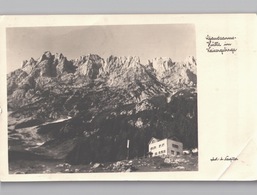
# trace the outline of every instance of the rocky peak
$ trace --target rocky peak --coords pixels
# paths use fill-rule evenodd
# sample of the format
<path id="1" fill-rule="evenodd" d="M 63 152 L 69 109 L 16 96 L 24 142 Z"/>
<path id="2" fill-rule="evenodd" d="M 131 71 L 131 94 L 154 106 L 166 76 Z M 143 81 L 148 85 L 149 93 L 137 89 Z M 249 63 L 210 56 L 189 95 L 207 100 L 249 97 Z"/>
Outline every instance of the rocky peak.
<path id="1" fill-rule="evenodd" d="M 33 59 L 35 58 L 30 58 L 30 60 L 26 60 L 22 62 L 22 70 L 29 74 L 30 74 L 33 69 L 36 65 L 37 61 L 35 60 Z"/>
<path id="2" fill-rule="evenodd" d="M 125 57 L 127 56 L 118 57 L 111 55 L 111 56 L 107 58 L 104 69 L 106 73 L 110 74 L 109 73 L 117 71 L 121 71 L 121 69 L 125 69 L 134 68 L 140 65 L 140 58 L 136 56 L 132 57 L 134 56 Z"/>
<path id="3" fill-rule="evenodd" d="M 75 67 L 73 64 L 73 62 L 68 60 L 67 59 L 62 53 L 56 53 L 55 56 L 54 61 L 53 63 L 56 68 L 57 75 L 61 75 L 67 73 L 74 73 L 76 68 Z"/>
<path id="4" fill-rule="evenodd" d="M 126 67 L 134 67 L 140 65 L 140 58 L 137 56 L 128 56 L 130 57 L 125 57 L 125 63 L 124 64 L 128 66 Z"/>
<path id="5" fill-rule="evenodd" d="M 103 61 L 103 59 L 99 56 L 96 54 L 89 54 L 81 56 L 80 57 L 80 58 L 76 60 L 76 64 L 77 66 L 82 65 L 89 61 L 93 62 L 97 62 L 96 63 L 100 61 Z"/>
<path id="6" fill-rule="evenodd" d="M 41 62 L 45 60 L 49 60 L 55 57 L 54 56 L 54 55 L 51 54 L 51 52 L 47 51 L 45 52 L 44 53 L 41 57 L 40 56 L 39 62 Z"/>
<path id="7" fill-rule="evenodd" d="M 95 54 L 89 54 L 87 55 L 81 56 L 80 59 L 75 62 L 75 66 L 77 66 L 76 74 L 79 75 L 84 76 L 88 76 L 88 78 L 92 79 L 96 79 L 103 71 L 104 59 L 99 56 Z"/>
<path id="8" fill-rule="evenodd" d="M 194 56 L 189 56 L 183 61 L 183 65 L 184 64 L 186 68 L 189 68 L 187 69 L 195 74 L 196 74 L 196 67 L 197 65 L 196 60 Z"/>
<path id="9" fill-rule="evenodd" d="M 56 53 L 54 56 L 54 64 L 56 65 L 60 63 L 62 63 L 68 60 L 67 59 L 62 53 Z"/>
<path id="10" fill-rule="evenodd" d="M 163 86 L 159 83 L 153 72 L 145 66 L 140 63 L 139 57 L 120 57 L 110 56 L 106 61 L 105 67 L 104 69 L 107 75 L 107 83 L 110 87 L 126 89 L 130 94 L 130 96 L 138 102 L 148 98 L 157 94 L 161 94 L 165 90 Z"/>
<path id="11" fill-rule="evenodd" d="M 24 68 L 28 61 L 29 60 L 24 60 L 23 62 L 22 60 L 21 67 L 22 68 Z"/>
<path id="12" fill-rule="evenodd" d="M 62 60 L 65 58 L 63 54 L 61 53 L 56 53 L 55 55 L 55 59 Z"/>
<path id="13" fill-rule="evenodd" d="M 157 75 L 158 76 L 160 77 L 163 73 L 168 71 L 175 65 L 175 61 L 174 63 L 171 58 L 165 57 L 158 57 L 160 58 L 155 58 L 152 60 L 148 62 L 150 66 L 151 65 L 154 68 Z"/>
<path id="14" fill-rule="evenodd" d="M 196 66 L 196 60 L 194 56 L 188 56 L 184 61 L 184 63 L 189 64 L 195 64 Z"/>
<path id="15" fill-rule="evenodd" d="M 30 60 L 25 60 L 22 62 L 22 66 L 21 67 L 23 68 L 29 65 L 35 65 L 37 61 L 35 60 L 33 59 L 35 58 L 30 58 Z"/>
<path id="16" fill-rule="evenodd" d="M 35 76 L 50 77 L 55 77 L 56 75 L 56 68 L 54 63 L 54 55 L 51 54 L 51 52 L 47 51 L 39 58 L 36 68 L 36 69 L 33 70 Z"/>
<path id="17" fill-rule="evenodd" d="M 30 64 L 35 63 L 36 63 L 36 59 L 35 61 L 34 58 L 30 58 L 29 62 Z"/>

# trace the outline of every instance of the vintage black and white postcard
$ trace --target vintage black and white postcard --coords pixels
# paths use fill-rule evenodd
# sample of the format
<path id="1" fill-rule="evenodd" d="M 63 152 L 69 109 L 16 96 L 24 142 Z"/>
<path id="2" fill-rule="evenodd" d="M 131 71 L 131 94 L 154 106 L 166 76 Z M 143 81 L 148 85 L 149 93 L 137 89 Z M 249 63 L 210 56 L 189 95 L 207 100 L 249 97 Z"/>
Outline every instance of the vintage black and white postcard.
<path id="1" fill-rule="evenodd" d="M 1 78 L 0 91 L 1 149 L 0 154 L 1 160 L 0 177 L 2 181 L 88 181 L 165 180 L 253 180 L 257 178 L 256 107 L 257 90 L 256 85 L 257 57 L 256 14 L 224 14 L 222 15 L 121 15 L 47 16 L 2 16 L 0 22 L 1 26 L 0 37 L 1 45 L 0 50 Z"/>

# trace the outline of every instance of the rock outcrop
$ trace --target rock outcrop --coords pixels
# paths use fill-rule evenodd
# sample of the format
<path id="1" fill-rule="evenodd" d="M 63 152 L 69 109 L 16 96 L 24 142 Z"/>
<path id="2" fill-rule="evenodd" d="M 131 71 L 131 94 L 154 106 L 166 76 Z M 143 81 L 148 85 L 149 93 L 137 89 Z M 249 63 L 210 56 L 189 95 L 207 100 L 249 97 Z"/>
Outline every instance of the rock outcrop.
<path id="1" fill-rule="evenodd" d="M 189 56 L 185 61 L 181 62 L 174 62 L 169 58 L 155 58 L 154 60 L 150 61 L 149 60 L 149 65 L 152 66 L 159 80 L 168 86 L 173 89 L 181 88 L 182 87 L 186 88 L 187 87 L 196 87 L 197 82 L 196 79 L 196 61 L 194 57 Z"/>

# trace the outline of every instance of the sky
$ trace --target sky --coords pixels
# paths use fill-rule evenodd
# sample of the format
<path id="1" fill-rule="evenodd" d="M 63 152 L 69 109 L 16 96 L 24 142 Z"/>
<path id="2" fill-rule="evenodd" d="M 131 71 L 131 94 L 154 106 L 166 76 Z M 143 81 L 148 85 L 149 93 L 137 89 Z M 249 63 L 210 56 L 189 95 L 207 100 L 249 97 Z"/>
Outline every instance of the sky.
<path id="1" fill-rule="evenodd" d="M 87 54 L 97 54 L 105 59 L 111 55 L 118 56 L 139 56 L 142 64 L 156 57 L 170 57 L 174 61 L 182 61 L 189 56 L 196 56 L 195 29 L 193 24 L 160 24 L 158 25 L 127 25 L 105 26 L 53 27 L 24 27 L 8 28 L 6 34 L 7 58 L 7 70 L 10 72 L 21 67 L 21 61 L 28 60 L 32 57 L 37 60 L 45 51 L 49 51 L 53 54 L 57 53 L 61 53 L 69 59 L 75 59 Z"/>

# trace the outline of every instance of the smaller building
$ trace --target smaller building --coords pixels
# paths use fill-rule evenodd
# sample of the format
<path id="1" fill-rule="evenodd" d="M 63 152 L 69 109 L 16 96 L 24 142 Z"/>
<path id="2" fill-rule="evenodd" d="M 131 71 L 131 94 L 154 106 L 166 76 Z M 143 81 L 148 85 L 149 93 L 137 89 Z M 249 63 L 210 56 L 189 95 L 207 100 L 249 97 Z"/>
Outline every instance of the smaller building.
<path id="1" fill-rule="evenodd" d="M 168 138 L 160 140 L 156 138 L 152 137 L 149 142 L 148 145 L 148 150 L 150 154 L 151 152 L 153 157 L 156 156 L 168 155 L 172 156 L 181 155 L 183 154 L 183 144 L 180 142 L 176 140 L 172 139 L 168 139 Z"/>

